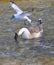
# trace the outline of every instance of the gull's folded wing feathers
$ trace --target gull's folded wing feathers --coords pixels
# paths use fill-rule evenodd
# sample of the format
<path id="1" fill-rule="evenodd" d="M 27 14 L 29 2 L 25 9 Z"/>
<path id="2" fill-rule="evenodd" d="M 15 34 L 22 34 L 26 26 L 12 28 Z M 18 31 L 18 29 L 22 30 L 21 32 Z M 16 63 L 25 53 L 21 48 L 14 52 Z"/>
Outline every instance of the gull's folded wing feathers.
<path id="1" fill-rule="evenodd" d="M 15 2 L 10 1 L 10 6 L 18 13 L 19 11 L 20 14 L 24 12 L 14 3 Z"/>

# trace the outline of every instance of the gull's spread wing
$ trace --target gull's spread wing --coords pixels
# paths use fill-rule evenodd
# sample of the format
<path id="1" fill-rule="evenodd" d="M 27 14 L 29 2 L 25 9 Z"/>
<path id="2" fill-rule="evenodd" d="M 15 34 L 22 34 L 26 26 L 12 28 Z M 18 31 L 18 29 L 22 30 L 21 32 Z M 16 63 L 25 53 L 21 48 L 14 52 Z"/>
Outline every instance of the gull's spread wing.
<path id="1" fill-rule="evenodd" d="M 14 3 L 15 2 L 10 1 L 10 5 L 16 12 L 20 14 L 24 12 Z"/>

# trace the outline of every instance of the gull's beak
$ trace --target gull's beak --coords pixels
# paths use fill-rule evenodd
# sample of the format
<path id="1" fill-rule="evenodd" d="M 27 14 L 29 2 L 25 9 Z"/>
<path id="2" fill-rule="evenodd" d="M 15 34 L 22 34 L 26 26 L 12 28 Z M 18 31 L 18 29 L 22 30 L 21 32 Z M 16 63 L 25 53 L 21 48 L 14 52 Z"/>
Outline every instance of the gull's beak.
<path id="1" fill-rule="evenodd" d="M 14 37 L 15 41 L 17 41 L 18 37 L 18 34 L 16 32 Z"/>

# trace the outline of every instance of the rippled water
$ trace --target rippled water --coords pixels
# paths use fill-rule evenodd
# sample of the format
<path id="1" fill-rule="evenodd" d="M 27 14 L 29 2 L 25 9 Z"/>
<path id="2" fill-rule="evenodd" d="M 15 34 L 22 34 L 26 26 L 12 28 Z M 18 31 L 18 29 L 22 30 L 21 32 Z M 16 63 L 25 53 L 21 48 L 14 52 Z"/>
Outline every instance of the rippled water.
<path id="1" fill-rule="evenodd" d="M 9 6 L 10 5 L 4 4 L 0 4 L 0 65 L 52 65 L 50 64 L 54 65 L 54 9 L 51 5 L 51 7 L 36 7 L 34 12 L 33 13 L 33 14 L 30 18 L 35 21 L 36 20 L 41 17 L 43 18 L 43 29 L 44 27 L 43 39 L 42 37 L 39 41 L 39 39 L 27 40 L 22 40 L 22 39 L 17 42 L 15 42 L 14 38 L 14 34 L 18 27 L 19 28 L 20 28 L 24 26 L 25 25 L 23 23 L 20 23 L 16 21 L 12 20 L 14 21 L 10 20 L 11 16 L 14 12 Z M 22 24 L 23 24 L 24 25 L 20 25 Z"/>

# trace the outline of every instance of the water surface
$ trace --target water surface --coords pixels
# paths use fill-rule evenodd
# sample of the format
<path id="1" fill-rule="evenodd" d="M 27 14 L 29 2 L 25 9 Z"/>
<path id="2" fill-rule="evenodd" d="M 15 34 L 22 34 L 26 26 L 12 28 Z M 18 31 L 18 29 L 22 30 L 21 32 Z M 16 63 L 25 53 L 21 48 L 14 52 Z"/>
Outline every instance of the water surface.
<path id="1" fill-rule="evenodd" d="M 40 18 L 40 16 L 43 20 L 43 30 L 44 28 L 43 38 L 41 40 L 37 39 L 29 40 L 22 40 L 22 39 L 17 42 L 15 42 L 14 38 L 14 34 L 16 30 L 22 27 L 24 27 L 24 22 L 23 24 L 22 22 L 20 23 L 17 21 L 13 20 L 13 21 L 10 19 L 12 14 L 15 13 L 10 7 L 9 4 L 7 4 L 3 3 L 5 4 L 0 4 L 0 65 L 54 65 L 54 9 L 53 5 L 46 7 L 48 6 L 41 6 L 43 5 L 39 6 L 35 6 L 34 4 L 35 11 L 34 11 L 32 16 L 29 18 L 33 19 L 31 20 L 34 21 Z M 21 5 L 20 5 L 21 7 L 23 6 Z M 23 25 L 21 25 L 22 23 Z M 29 10 L 29 7 L 28 8 Z"/>

